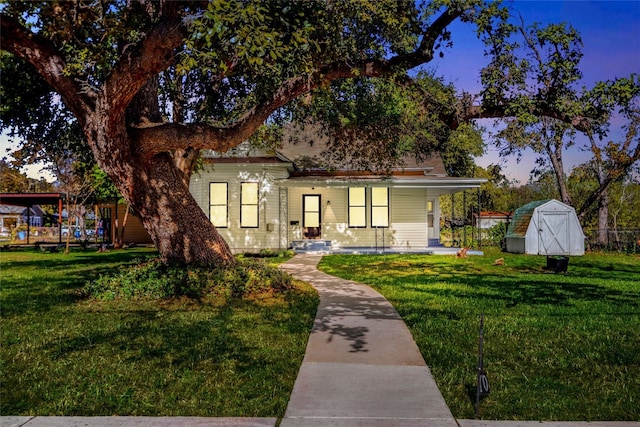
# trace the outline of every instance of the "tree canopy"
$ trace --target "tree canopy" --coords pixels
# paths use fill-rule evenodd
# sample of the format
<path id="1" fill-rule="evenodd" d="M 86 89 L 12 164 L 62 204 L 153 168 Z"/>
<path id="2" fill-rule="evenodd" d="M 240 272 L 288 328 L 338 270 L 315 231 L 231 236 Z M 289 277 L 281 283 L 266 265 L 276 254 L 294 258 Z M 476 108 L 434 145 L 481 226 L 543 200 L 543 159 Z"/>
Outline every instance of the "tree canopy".
<path id="1" fill-rule="evenodd" d="M 418 155 L 437 148 L 458 147 L 477 150 L 473 128 L 460 125 L 473 118 L 512 115 L 549 116 L 583 130 L 592 127 L 591 116 L 601 111 L 563 108 L 549 92 L 546 97 L 515 95 L 514 84 L 521 90 L 523 76 L 515 71 L 524 64 L 510 56 L 508 35 L 514 30 L 507 21 L 508 13 L 498 2 L 439 0 L 434 1 L 388 0 L 368 2 L 357 0 L 326 1 L 252 0 L 228 0 L 165 2 L 117 0 L 102 2 L 76 1 L 36 2 L 8 1 L 1 6 L 3 95 L 12 99 L 2 111 L 1 126 L 22 138 L 33 154 L 48 135 L 54 135 L 62 154 L 71 147 L 76 125 L 97 164 L 109 175 L 124 198 L 138 214 L 165 261 L 183 263 L 234 263 L 228 247 L 188 191 L 188 181 L 200 148 L 226 151 L 264 130 L 263 124 L 290 119 L 331 101 L 334 116 L 323 113 L 336 135 L 355 144 L 354 129 L 361 128 L 385 148 L 376 151 L 395 157 L 404 150 L 415 150 Z M 451 45 L 449 27 L 456 19 L 475 26 L 495 61 L 485 74 L 482 106 L 464 99 L 452 109 L 452 89 L 433 78 L 412 78 L 408 71 L 434 60 Z M 401 130 L 400 137 L 389 140 L 383 126 Z M 370 115 L 357 113 L 365 101 L 375 101 L 366 106 Z M 559 71 L 558 83 L 563 82 L 564 70 L 551 70 L 552 77 Z M 382 120 L 363 127 L 373 117 Z M 451 151 L 452 164 L 459 163 Z"/>
<path id="2" fill-rule="evenodd" d="M 631 168 L 640 158 L 640 140 L 637 132 L 640 121 L 640 75 L 636 74 L 596 84 L 590 88 L 580 86 L 582 75 L 580 64 L 582 57 L 582 42 L 579 34 L 571 25 L 564 23 L 545 26 L 520 24 L 509 26 L 494 52 L 491 63 L 481 72 L 485 87 L 483 103 L 507 105 L 506 126 L 496 134 L 496 142 L 503 156 L 520 155 L 527 147 L 537 154 L 536 175 L 551 170 L 554 174 L 559 195 L 563 202 L 574 205 L 567 183 L 568 172 L 565 167 L 563 156 L 566 149 L 585 149 L 591 152 L 594 160 L 593 169 L 594 176 L 600 184 L 592 189 L 588 197 L 581 197 L 581 203 L 575 207 L 582 218 L 597 202 L 602 206 L 607 187 L 613 182 L 623 179 Z M 622 141 L 615 141 L 608 136 L 613 119 L 626 121 L 624 128 L 626 135 Z M 545 105 L 560 115 L 541 115 L 536 112 L 540 105 Z M 582 134 L 587 142 L 582 148 L 576 144 L 577 134 Z M 606 213 L 601 227 L 606 229 Z M 566 121 L 562 116 L 576 118 Z"/>

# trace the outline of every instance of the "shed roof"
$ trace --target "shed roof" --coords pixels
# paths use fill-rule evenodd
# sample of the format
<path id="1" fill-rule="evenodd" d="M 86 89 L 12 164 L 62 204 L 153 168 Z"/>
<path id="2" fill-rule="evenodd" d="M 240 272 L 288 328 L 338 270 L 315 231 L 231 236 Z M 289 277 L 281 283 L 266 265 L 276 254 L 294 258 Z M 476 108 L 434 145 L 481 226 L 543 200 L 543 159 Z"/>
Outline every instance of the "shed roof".
<path id="1" fill-rule="evenodd" d="M 535 209 L 549 202 L 552 199 L 547 199 L 545 200 L 533 201 L 515 210 L 511 219 L 507 232 L 506 237 L 523 237 L 526 235 L 528 227 Z"/>

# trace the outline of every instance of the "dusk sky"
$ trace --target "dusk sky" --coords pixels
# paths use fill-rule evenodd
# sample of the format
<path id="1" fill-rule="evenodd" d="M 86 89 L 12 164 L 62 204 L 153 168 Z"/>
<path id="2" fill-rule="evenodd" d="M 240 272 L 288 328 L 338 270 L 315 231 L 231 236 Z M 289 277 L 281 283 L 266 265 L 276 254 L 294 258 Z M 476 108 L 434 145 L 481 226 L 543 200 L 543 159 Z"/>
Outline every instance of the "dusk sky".
<path id="1" fill-rule="evenodd" d="M 632 73 L 640 73 L 640 0 L 620 1 L 553 0 L 541 1 L 516 0 L 508 2 L 515 16 L 521 15 L 526 24 L 568 22 L 578 30 L 582 37 L 584 55 L 581 64 L 583 75 L 583 86 L 591 87 L 594 82 L 628 76 Z M 454 84 L 460 90 L 476 93 L 480 91 L 479 70 L 489 61 L 483 55 L 483 45 L 476 37 L 471 26 L 457 23 L 451 27 L 454 46 L 446 53 L 444 58 L 437 58 L 427 67 L 435 69 L 436 73 Z M 516 179 L 522 184 L 527 182 L 534 165 L 535 155 L 529 151 L 518 165 L 513 157 L 503 162 L 504 170 L 511 179 Z M 589 155 L 579 148 L 580 143 L 565 154 L 566 167 L 570 168 L 589 159 Z M 487 154 L 477 160 L 481 166 L 501 162 L 495 149 L 489 142 Z M 3 157 L 8 146 L 6 137 L 0 135 L 0 147 Z M 30 170 L 32 176 L 40 176 L 39 167 L 33 166 Z M 487 127 L 494 121 L 484 121 L 483 125 Z"/>
<path id="2" fill-rule="evenodd" d="M 516 0 L 508 3 L 514 16 L 522 15 L 526 26 L 538 22 L 543 24 L 565 22 L 569 23 L 580 32 L 583 44 L 583 56 L 580 67 L 583 74 L 583 80 L 579 86 L 592 87 L 595 82 L 610 80 L 621 77 L 627 77 L 633 73 L 640 73 L 640 0 L 622 1 L 584 1 L 580 0 L 564 1 L 555 0 L 541 1 Z M 452 27 L 453 48 L 446 53 L 444 58 L 434 60 L 432 66 L 438 75 L 453 83 L 458 89 L 473 93 L 480 92 L 479 70 L 489 61 L 483 55 L 483 45 L 476 37 L 471 26 L 458 23 Z M 518 165 L 514 157 L 502 162 L 505 171 L 510 178 L 519 180 L 522 185 L 529 180 L 529 172 L 533 169 L 536 155 L 529 151 Z M 566 167 L 570 168 L 589 159 L 589 154 L 580 149 L 579 144 L 565 154 Z M 484 166 L 501 161 L 495 148 L 489 143 L 487 154 L 476 161 L 479 165 Z M 484 120 L 483 125 L 489 127 L 494 121 Z"/>

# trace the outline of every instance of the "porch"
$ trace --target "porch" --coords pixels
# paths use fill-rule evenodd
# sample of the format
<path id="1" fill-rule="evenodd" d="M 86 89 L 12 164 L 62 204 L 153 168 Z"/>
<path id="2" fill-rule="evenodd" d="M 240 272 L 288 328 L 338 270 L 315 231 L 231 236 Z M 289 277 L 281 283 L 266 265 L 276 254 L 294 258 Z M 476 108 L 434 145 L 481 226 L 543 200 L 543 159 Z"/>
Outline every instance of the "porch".
<path id="1" fill-rule="evenodd" d="M 462 248 L 456 247 L 446 247 L 437 242 L 430 241 L 429 247 L 397 247 L 381 246 L 377 247 L 373 246 L 363 247 L 340 247 L 334 246 L 330 240 L 297 240 L 291 242 L 291 249 L 296 253 L 340 254 L 414 254 L 437 255 L 454 255 Z M 466 255 L 484 255 L 483 251 L 469 249 Z"/>

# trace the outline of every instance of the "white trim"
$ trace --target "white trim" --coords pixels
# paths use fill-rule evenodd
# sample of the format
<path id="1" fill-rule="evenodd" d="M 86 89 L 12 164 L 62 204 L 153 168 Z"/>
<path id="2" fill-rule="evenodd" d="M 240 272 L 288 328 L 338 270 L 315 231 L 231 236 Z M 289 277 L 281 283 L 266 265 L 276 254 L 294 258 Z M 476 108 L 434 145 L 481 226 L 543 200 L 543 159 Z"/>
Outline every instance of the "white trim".
<path id="1" fill-rule="evenodd" d="M 372 187 L 382 187 L 387 186 L 401 188 L 433 188 L 460 191 L 473 188 L 478 188 L 488 180 L 484 178 L 417 178 L 413 179 L 391 178 L 382 178 L 377 177 L 373 178 L 289 178 L 276 180 L 276 184 L 286 187 L 325 187 L 342 188 L 367 186 Z"/>

